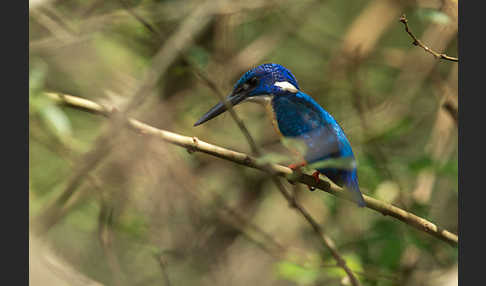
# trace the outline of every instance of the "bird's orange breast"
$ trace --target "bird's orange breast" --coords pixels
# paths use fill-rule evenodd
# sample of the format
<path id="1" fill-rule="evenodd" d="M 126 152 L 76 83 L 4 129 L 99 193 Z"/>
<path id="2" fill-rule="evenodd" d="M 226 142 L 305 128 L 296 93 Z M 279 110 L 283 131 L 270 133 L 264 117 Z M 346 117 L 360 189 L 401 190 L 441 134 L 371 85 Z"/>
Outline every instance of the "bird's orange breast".
<path id="1" fill-rule="evenodd" d="M 280 130 L 278 126 L 277 117 L 276 119 L 276 114 L 270 101 L 268 103 L 267 101 L 264 105 L 266 112 L 270 118 L 271 120 L 272 126 L 273 126 L 275 131 L 279 136 L 280 138 L 284 137 Z"/>
<path id="2" fill-rule="evenodd" d="M 271 101 L 267 101 L 264 105 L 266 112 L 270 118 L 273 127 L 275 131 L 279 136 L 279 138 L 281 138 L 285 137 L 281 132 L 279 128 L 277 119 L 276 117 L 276 113 L 273 108 Z M 295 154 L 300 161 L 305 162 L 305 159 L 303 158 L 303 154 L 299 154 L 301 153 L 295 148 L 291 148 L 290 146 L 286 146 L 288 150 Z"/>

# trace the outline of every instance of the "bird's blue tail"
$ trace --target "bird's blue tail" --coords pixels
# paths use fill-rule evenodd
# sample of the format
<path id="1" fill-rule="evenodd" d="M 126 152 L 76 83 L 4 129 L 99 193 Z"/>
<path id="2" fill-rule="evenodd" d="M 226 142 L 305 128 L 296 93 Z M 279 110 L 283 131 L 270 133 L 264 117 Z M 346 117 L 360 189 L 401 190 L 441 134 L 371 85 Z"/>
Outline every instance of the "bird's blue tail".
<path id="1" fill-rule="evenodd" d="M 345 188 L 349 190 L 352 194 L 353 197 L 355 201 L 358 205 L 359 207 L 363 207 L 367 205 L 366 204 L 359 188 L 357 175 L 356 170 L 352 170 L 354 171 L 347 171 L 345 175 L 345 178 L 344 182 Z"/>

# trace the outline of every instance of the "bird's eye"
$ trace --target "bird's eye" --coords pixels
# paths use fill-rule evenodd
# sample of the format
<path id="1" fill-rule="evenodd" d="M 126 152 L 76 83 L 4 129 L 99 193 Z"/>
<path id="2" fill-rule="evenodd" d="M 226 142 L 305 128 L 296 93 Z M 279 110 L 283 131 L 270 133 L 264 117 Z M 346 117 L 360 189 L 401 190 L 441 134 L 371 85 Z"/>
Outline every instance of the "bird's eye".
<path id="1" fill-rule="evenodd" d="M 249 79 L 238 87 L 237 86 L 236 90 L 233 92 L 238 93 L 242 91 L 245 90 L 245 91 L 253 88 L 257 86 L 258 82 L 257 78 L 255 77 Z"/>
<path id="2" fill-rule="evenodd" d="M 241 87 L 243 90 L 247 90 L 251 88 L 256 87 L 256 86 L 258 82 L 257 78 L 255 77 L 253 77 L 251 78 L 244 83 Z"/>
<path id="3" fill-rule="evenodd" d="M 252 86 L 252 87 L 257 85 L 258 81 L 256 77 L 253 77 L 249 79 L 248 82 L 249 85 Z"/>

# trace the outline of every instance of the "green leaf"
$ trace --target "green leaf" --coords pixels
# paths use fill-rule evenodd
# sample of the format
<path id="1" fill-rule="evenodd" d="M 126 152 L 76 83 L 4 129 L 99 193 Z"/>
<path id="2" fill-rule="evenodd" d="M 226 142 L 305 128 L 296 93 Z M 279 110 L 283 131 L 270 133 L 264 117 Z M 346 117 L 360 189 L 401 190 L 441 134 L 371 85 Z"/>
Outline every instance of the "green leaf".
<path id="1" fill-rule="evenodd" d="M 31 64 L 29 75 L 29 104 L 33 112 L 38 112 L 47 125 L 56 133 L 63 136 L 70 136 L 72 133 L 71 122 L 64 112 L 56 105 L 44 96 L 43 95 L 45 79 L 47 74 L 47 64 L 40 60 L 34 60 Z"/>
<path id="2" fill-rule="evenodd" d="M 313 163 L 308 165 L 308 168 L 313 169 L 331 168 L 344 169 L 351 170 L 355 168 L 356 164 L 355 160 L 351 157 L 345 157 L 341 158 L 331 158 L 319 161 Z"/>
<path id="3" fill-rule="evenodd" d="M 446 162 L 443 166 L 439 167 L 437 171 L 441 174 L 450 176 L 455 177 L 459 176 L 458 175 L 458 162 L 455 158 L 454 160 L 450 160 Z"/>
<path id="4" fill-rule="evenodd" d="M 450 23 L 451 19 L 448 15 L 440 11 L 433 9 L 419 9 L 417 12 L 418 17 L 424 20 L 432 22 L 439 24 L 443 24 L 444 25 Z"/>
<path id="5" fill-rule="evenodd" d="M 412 120 L 409 118 L 405 118 L 401 120 L 396 124 L 397 125 L 392 126 L 381 135 L 383 141 L 391 141 L 400 138 L 404 138 L 402 137 L 411 130 L 413 126 L 412 124 Z"/>
<path id="6" fill-rule="evenodd" d="M 134 239 L 138 240 L 142 240 L 146 237 L 148 230 L 148 225 L 146 219 L 143 215 L 139 215 L 136 213 L 128 213 L 121 217 L 116 221 L 115 228 L 120 231 L 130 236 Z"/>
<path id="7" fill-rule="evenodd" d="M 45 121 L 53 130 L 53 131 L 62 136 L 70 136 L 72 133 L 71 123 L 69 119 L 66 115 L 63 110 L 62 110 L 57 106 L 51 103 L 52 104 L 46 104 L 42 106 L 39 110 L 40 114 Z"/>
<path id="8" fill-rule="evenodd" d="M 411 162 L 408 166 L 410 170 L 414 172 L 418 172 L 424 169 L 429 169 L 439 174 L 448 176 L 457 177 L 458 175 L 458 167 L 457 160 L 450 160 L 443 164 L 436 160 L 426 155 Z"/>
<path id="9" fill-rule="evenodd" d="M 374 225 L 371 230 L 378 238 L 375 245 L 370 247 L 377 247 L 377 262 L 381 267 L 392 270 L 397 268 L 400 262 L 401 257 L 405 247 L 405 237 L 400 234 L 401 232 L 398 225 L 393 223 L 389 221 L 377 221 Z"/>
<path id="10" fill-rule="evenodd" d="M 360 260 L 358 256 L 353 254 L 345 254 L 347 255 L 342 255 L 343 259 L 346 261 L 346 265 L 354 272 L 362 272 L 363 270 Z M 346 272 L 340 267 L 336 266 L 337 267 L 333 267 L 325 268 L 326 272 L 329 276 L 334 277 L 342 278 L 347 276 Z M 336 263 L 334 259 L 329 258 L 329 259 L 323 262 L 326 264 L 334 264 Z"/>
<path id="11" fill-rule="evenodd" d="M 408 164 L 408 166 L 411 171 L 418 172 L 424 169 L 433 167 L 434 166 L 434 162 L 430 156 L 425 156 L 427 155 L 424 156 L 419 158 L 415 160 Z"/>
<path id="12" fill-rule="evenodd" d="M 32 60 L 32 61 L 29 67 L 29 113 L 36 113 L 50 103 L 49 99 L 48 99 L 43 96 L 38 96 L 43 92 L 44 84 L 47 72 L 47 64 L 41 60 Z"/>
<path id="13" fill-rule="evenodd" d="M 47 64 L 44 62 L 40 60 L 36 60 L 31 63 L 31 66 L 29 70 L 29 96 L 37 95 L 41 92 L 43 91 L 44 85 L 45 80 L 47 72 Z"/>
<path id="14" fill-rule="evenodd" d="M 304 267 L 294 263 L 287 261 L 284 261 L 277 263 L 277 276 L 284 279 L 294 282 L 301 285 L 308 285 L 314 283 L 319 277 L 319 272 L 317 269 Z"/>
<path id="15" fill-rule="evenodd" d="M 390 235 L 390 237 L 382 242 L 384 242 L 382 246 L 381 252 L 378 259 L 380 263 L 383 267 L 387 267 L 389 269 L 395 269 L 398 267 L 402 253 L 403 253 L 404 247 L 401 236 L 395 235 Z"/>
<path id="16" fill-rule="evenodd" d="M 347 276 L 346 272 L 340 267 L 336 265 L 336 261 L 330 257 L 320 263 L 320 259 L 318 260 L 312 261 L 312 259 L 303 265 L 300 265 L 290 261 L 282 261 L 277 264 L 277 273 L 278 277 L 294 282 L 300 285 L 314 284 L 317 280 L 325 277 L 338 278 L 348 277 Z M 354 254 L 347 254 L 342 256 L 349 268 L 354 272 L 362 272 L 363 268 L 360 260 L 358 256 Z"/>

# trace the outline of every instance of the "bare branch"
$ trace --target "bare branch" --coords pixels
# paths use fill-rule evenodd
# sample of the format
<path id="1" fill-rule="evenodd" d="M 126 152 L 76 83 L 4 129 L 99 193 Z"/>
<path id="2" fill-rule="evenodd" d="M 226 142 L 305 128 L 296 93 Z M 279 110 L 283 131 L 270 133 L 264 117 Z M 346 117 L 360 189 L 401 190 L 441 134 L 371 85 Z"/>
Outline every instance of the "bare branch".
<path id="1" fill-rule="evenodd" d="M 443 59 L 455 62 L 458 62 L 458 58 L 449 56 L 443 53 L 439 53 L 433 50 L 427 46 L 416 37 L 410 30 L 408 25 L 408 21 L 404 13 L 400 18 L 399 21 L 404 24 L 405 30 L 410 36 L 413 40 L 413 45 L 418 46 L 422 48 L 427 52 L 431 54 L 438 59 Z"/>
<path id="2" fill-rule="evenodd" d="M 167 263 L 162 254 L 157 254 L 153 256 L 157 261 L 160 267 L 164 279 L 165 285 L 170 286 L 172 285 L 169 278 L 167 271 Z"/>
<path id="3" fill-rule="evenodd" d="M 106 259 L 109 270 L 110 270 L 114 285 L 118 286 L 123 285 L 122 281 L 127 280 L 123 272 L 115 252 L 114 253 L 113 244 L 114 235 L 113 232 L 113 208 L 110 207 L 104 198 L 101 198 L 100 205 L 100 212 L 98 218 L 98 238 L 102 247 L 103 252 Z"/>
<path id="4" fill-rule="evenodd" d="M 164 130 L 159 129 L 131 118 L 127 120 L 128 126 L 140 134 L 150 135 L 169 143 L 186 148 L 192 152 L 201 152 L 229 161 L 242 165 L 268 172 L 266 168 L 260 164 L 258 164 L 256 159 L 246 154 L 238 152 L 221 147 L 202 141 L 195 137 L 188 137 Z M 391 216 L 421 231 L 429 234 L 448 243 L 453 246 L 458 246 L 458 236 L 440 227 L 429 221 L 414 214 L 392 205 L 363 194 L 366 203 L 366 207 L 385 215 Z M 46 93 L 48 97 L 58 102 L 75 108 L 109 117 L 112 113 L 101 105 L 85 99 L 68 95 L 62 95 L 54 93 Z M 311 175 L 303 174 L 300 177 L 291 179 L 296 181 L 316 188 L 346 200 L 353 201 L 352 199 L 343 189 L 324 180 L 317 181 Z M 290 168 L 280 165 L 274 164 L 270 164 L 270 170 L 277 176 L 288 177 L 294 174 Z"/>

